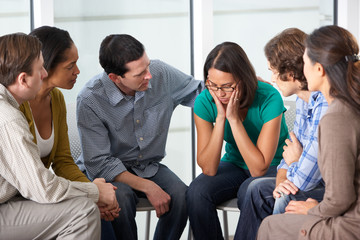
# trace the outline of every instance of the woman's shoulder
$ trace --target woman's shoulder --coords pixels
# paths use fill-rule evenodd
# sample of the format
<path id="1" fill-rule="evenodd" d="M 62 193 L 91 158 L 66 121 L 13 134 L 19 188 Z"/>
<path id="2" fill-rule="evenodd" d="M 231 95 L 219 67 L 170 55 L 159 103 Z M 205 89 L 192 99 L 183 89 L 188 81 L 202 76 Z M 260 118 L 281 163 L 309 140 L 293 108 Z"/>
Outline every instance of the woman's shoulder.
<path id="1" fill-rule="evenodd" d="M 207 89 L 205 89 L 199 94 L 195 101 L 194 107 L 194 111 L 196 115 L 208 121 L 213 121 L 214 115 L 216 118 L 216 106 L 210 93 Z"/>
<path id="2" fill-rule="evenodd" d="M 283 105 L 283 101 L 281 96 L 278 90 L 273 87 L 270 83 L 266 83 L 259 81 L 258 82 L 258 88 L 257 88 L 254 100 L 254 104 L 258 106 L 266 106 L 275 104 L 276 105 Z"/>
<path id="3" fill-rule="evenodd" d="M 338 99 L 335 99 L 330 105 L 327 111 L 324 116 L 321 120 L 321 124 L 323 127 L 329 125 L 331 126 L 336 125 L 336 128 L 339 128 L 341 126 L 344 128 L 349 129 L 351 128 L 360 133 L 360 115 L 346 103 Z"/>
<path id="4" fill-rule="evenodd" d="M 258 87 L 256 91 L 256 96 L 261 99 L 276 98 L 281 100 L 282 99 L 280 94 L 278 90 L 273 87 L 270 83 L 266 83 L 264 82 L 258 81 Z"/>
<path id="5" fill-rule="evenodd" d="M 196 103 L 200 104 L 198 103 L 205 104 L 210 104 L 213 100 L 213 99 L 210 93 L 207 89 L 204 89 L 197 97 L 195 101 L 195 105 Z"/>
<path id="6" fill-rule="evenodd" d="M 50 92 L 51 96 L 51 103 L 52 109 L 54 112 L 54 113 L 58 111 L 62 112 L 66 109 L 64 97 L 62 93 L 59 89 L 55 88 Z"/>

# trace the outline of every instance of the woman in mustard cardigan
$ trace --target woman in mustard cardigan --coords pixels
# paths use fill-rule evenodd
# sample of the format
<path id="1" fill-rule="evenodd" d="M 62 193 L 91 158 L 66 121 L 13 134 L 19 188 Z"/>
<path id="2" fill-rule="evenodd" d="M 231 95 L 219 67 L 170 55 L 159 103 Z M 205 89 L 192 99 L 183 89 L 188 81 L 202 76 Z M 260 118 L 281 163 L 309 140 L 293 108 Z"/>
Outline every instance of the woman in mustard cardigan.
<path id="1" fill-rule="evenodd" d="M 72 89 L 80 72 L 77 65 L 78 55 L 77 49 L 68 32 L 55 27 L 43 26 L 34 30 L 29 34 L 37 37 L 42 43 L 42 52 L 44 60 L 44 67 L 48 73 L 48 77 L 44 79 L 40 90 L 32 101 L 22 103 L 20 109 L 26 117 L 31 131 L 34 137 L 34 141 L 38 146 L 41 158 L 44 164 L 48 169 L 51 166 L 56 175 L 72 181 L 90 182 L 90 181 L 75 163 L 71 155 L 68 134 L 68 129 L 66 119 L 66 107 L 63 95 L 58 88 L 68 89 Z M 103 212 L 101 206 L 99 206 L 102 218 L 106 220 L 112 220 L 119 215 L 119 209 L 115 209 L 110 212 Z M 112 232 L 103 231 L 106 227 L 102 221 L 102 239 L 110 239 L 114 236 Z"/>
<path id="2" fill-rule="evenodd" d="M 55 173 L 57 175 L 73 181 L 89 182 L 90 180 L 83 174 L 75 163 L 71 155 L 67 131 L 68 129 L 66 119 L 66 108 L 63 95 L 57 87 L 65 89 L 72 89 L 80 72 L 77 66 L 78 54 L 77 49 L 68 32 L 54 27 L 43 26 L 34 30 L 29 34 L 39 38 L 42 43 L 42 51 L 44 59 L 44 67 L 48 72 L 48 77 L 44 79 L 41 89 L 33 100 L 24 103 L 20 106 L 20 110 L 24 113 L 29 123 L 30 129 L 34 137 L 34 142 L 38 145 L 43 163 L 48 168 L 51 166 Z"/>

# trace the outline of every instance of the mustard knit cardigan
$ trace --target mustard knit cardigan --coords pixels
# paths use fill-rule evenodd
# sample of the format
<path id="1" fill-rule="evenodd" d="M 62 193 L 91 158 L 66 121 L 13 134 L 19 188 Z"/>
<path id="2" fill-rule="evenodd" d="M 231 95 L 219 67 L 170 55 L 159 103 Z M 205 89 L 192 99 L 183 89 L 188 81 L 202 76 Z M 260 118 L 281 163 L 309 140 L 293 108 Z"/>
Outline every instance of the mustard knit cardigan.
<path id="1" fill-rule="evenodd" d="M 51 101 L 52 117 L 54 128 L 54 144 L 51 153 L 47 156 L 41 159 L 44 164 L 46 168 L 52 167 L 56 175 L 72 181 L 89 182 L 89 179 L 83 174 L 75 163 L 71 155 L 68 134 L 68 128 L 66 120 L 66 107 L 63 95 L 59 89 L 55 88 L 50 92 L 51 97 Z M 34 137 L 34 142 L 37 143 L 33 118 L 29 103 L 30 102 L 24 102 L 20 107 L 20 109 L 24 114 L 29 124 L 30 130 Z"/>

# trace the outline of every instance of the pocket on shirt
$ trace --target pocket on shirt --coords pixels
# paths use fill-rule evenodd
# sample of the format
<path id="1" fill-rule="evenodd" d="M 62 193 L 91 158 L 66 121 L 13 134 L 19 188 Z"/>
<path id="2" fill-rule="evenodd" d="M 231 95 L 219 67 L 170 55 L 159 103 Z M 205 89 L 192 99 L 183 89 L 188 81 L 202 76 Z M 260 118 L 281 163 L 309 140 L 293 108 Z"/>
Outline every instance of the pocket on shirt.
<path id="1" fill-rule="evenodd" d="M 169 103 L 164 101 L 157 104 L 156 105 L 144 110 L 144 121 L 145 121 L 143 129 L 144 133 L 146 136 L 150 136 L 159 135 L 167 131 L 169 127 L 172 114 L 173 111 L 171 103 Z"/>

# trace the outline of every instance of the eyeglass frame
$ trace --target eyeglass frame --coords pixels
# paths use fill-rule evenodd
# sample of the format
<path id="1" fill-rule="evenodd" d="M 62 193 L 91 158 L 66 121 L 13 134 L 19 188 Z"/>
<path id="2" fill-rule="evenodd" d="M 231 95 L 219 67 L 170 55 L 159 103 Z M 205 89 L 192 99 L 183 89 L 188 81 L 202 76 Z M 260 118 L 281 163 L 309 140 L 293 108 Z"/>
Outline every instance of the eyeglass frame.
<path id="1" fill-rule="evenodd" d="M 216 91 L 220 90 L 224 92 L 232 92 L 236 90 L 235 89 L 238 84 L 238 83 L 233 87 L 230 86 L 230 87 L 225 86 L 219 87 L 213 85 L 207 84 L 205 84 L 205 86 L 209 91 L 210 89 L 208 88 L 216 88 L 216 90 L 212 89 L 210 90 L 215 91 Z M 229 88 L 233 89 L 230 91 L 225 90 L 227 91 L 225 91 L 224 88 L 228 88 L 231 89 Z M 208 79 L 205 80 L 208 81 L 213 84 L 214 84 L 213 82 Z"/>

